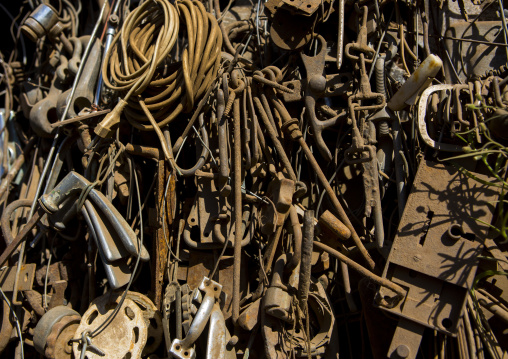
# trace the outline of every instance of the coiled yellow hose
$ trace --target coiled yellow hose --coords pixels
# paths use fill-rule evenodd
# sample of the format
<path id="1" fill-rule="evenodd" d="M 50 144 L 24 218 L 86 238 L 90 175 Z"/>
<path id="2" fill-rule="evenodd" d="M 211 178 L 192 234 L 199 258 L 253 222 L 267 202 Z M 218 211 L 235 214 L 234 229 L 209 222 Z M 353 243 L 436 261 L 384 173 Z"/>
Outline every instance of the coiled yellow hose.
<path id="1" fill-rule="evenodd" d="M 120 31 L 115 37 L 108 52 L 102 69 L 104 80 L 106 86 L 125 95 L 118 105 L 120 111 L 112 111 L 112 115 L 118 117 L 123 108 L 125 116 L 132 126 L 141 130 L 154 130 L 152 123 L 156 123 L 158 127 L 164 127 L 182 113 L 190 112 L 217 76 L 221 57 L 222 35 L 215 17 L 208 13 L 201 2 L 185 0 L 176 2 L 176 8 L 167 0 L 146 1 L 128 15 Z M 182 54 L 182 60 L 176 63 L 172 57 L 171 53 L 184 25 L 187 44 Z M 150 117 L 146 112 L 146 108 L 150 113 Z M 102 122 L 107 122 L 107 116 Z"/>

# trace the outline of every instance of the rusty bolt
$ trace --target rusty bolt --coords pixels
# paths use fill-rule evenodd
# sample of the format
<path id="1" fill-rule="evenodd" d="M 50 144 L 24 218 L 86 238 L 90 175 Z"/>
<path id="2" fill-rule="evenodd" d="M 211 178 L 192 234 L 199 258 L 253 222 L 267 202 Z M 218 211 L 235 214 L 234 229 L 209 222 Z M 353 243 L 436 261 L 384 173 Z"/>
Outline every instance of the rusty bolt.
<path id="1" fill-rule="evenodd" d="M 399 358 L 408 358 L 410 353 L 408 346 L 404 345 L 399 345 L 396 350 L 396 353 Z"/>
<path id="2" fill-rule="evenodd" d="M 326 88 L 326 79 L 324 76 L 320 75 L 316 75 L 311 77 L 309 81 L 309 85 L 313 91 L 318 92 L 323 92 Z"/>

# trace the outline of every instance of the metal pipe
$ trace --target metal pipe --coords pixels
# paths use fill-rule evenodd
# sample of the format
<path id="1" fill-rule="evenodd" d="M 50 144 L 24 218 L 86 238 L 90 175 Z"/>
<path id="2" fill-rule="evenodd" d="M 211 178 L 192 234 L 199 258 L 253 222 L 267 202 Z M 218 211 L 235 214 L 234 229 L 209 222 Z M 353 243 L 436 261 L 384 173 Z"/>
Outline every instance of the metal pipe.
<path id="1" fill-rule="evenodd" d="M 362 275 L 369 278 L 376 283 L 387 288 L 391 290 L 397 294 L 397 298 L 394 298 L 394 302 L 390 303 L 393 305 L 406 296 L 406 292 L 403 288 L 387 279 L 379 276 L 373 273 L 354 261 L 343 254 L 332 248 L 320 242 L 314 241 L 313 246 L 324 251 L 325 251 L 338 259 Z"/>
<path id="2" fill-rule="evenodd" d="M 402 218 L 403 210 L 404 212 L 406 197 L 405 188 L 404 169 L 403 171 L 404 163 L 402 156 L 402 139 L 400 129 L 400 124 L 398 118 L 397 118 L 392 121 L 392 126 L 393 146 L 395 167 L 396 183 L 398 206 L 399 219 Z"/>
<path id="3" fill-rule="evenodd" d="M 48 181 L 45 189 L 45 193 L 50 192 L 55 186 L 58 178 L 60 174 L 64 159 L 71 147 L 75 142 L 75 138 L 72 136 L 67 136 L 62 142 L 57 152 L 57 155 L 53 164 L 53 167 L 51 175 L 48 179 Z"/>
<path id="4" fill-rule="evenodd" d="M 477 298 L 480 305 L 507 323 L 508 323 L 508 312 L 496 303 L 486 296 L 481 293 L 475 290 L 475 294 Z"/>
<path id="5" fill-rule="evenodd" d="M 94 103 L 93 103 L 95 107 L 98 107 L 100 101 L 100 97 L 102 90 L 103 85 L 102 66 L 106 58 L 105 55 L 108 51 L 111 45 L 115 32 L 115 28 L 113 28 L 110 24 L 106 33 L 106 37 L 103 54 L 104 54 L 101 64 L 101 71 L 98 78 L 97 86 L 94 98 Z M 120 2 L 119 0 L 118 3 Z"/>
<path id="6" fill-rule="evenodd" d="M 340 261 L 339 260 L 342 274 L 342 279 L 344 287 L 346 301 L 351 312 L 356 312 L 358 309 L 354 301 L 353 295 L 352 294 L 350 282 L 349 271 L 348 267 L 344 262 Z"/>
<path id="7" fill-rule="evenodd" d="M 320 217 L 318 221 L 319 225 L 326 227 L 330 231 L 338 238 L 341 240 L 348 240 L 351 236 L 351 231 L 338 219 L 329 211 L 327 209 Z"/>
<path id="8" fill-rule="evenodd" d="M 310 283 L 312 258 L 314 235 L 314 210 L 307 210 L 304 214 L 302 248 L 302 252 L 300 266 L 300 272 L 298 289 L 297 293 L 300 309 L 305 312 L 305 309 L 307 305 Z"/>
<path id="9" fill-rule="evenodd" d="M 467 341 L 469 350 L 469 354 L 470 358 L 475 359 L 479 358 L 478 357 L 477 352 L 478 352 L 478 348 L 477 348 L 472 326 L 467 311 L 466 311 L 463 316 L 463 322 L 465 330 L 465 332 L 467 336 Z"/>
<path id="10" fill-rule="evenodd" d="M 342 64 L 343 58 L 344 36 L 344 31 L 345 9 L 345 0 L 339 0 L 338 17 L 338 33 L 337 50 L 337 54 L 336 61 L 337 69 L 340 70 Z"/>
<path id="11" fill-rule="evenodd" d="M 384 242 L 384 227 L 383 222 L 381 202 L 381 198 L 379 189 L 379 185 L 377 185 L 377 190 L 376 197 L 377 197 L 374 204 L 373 213 L 375 229 L 375 237 L 378 248 L 383 248 Z M 378 175 L 377 169 L 374 171 L 376 176 Z M 374 162 L 377 166 L 377 161 L 376 157 Z M 379 178 L 375 178 L 374 181 L 375 181 Z"/>
<path id="12" fill-rule="evenodd" d="M 176 329 L 175 327 L 176 332 L 175 335 L 177 339 L 182 339 L 183 335 L 182 334 L 182 317 L 181 302 L 182 294 L 180 285 L 178 285 L 176 291 L 175 305 L 176 309 L 175 311 L 176 321 Z"/>
<path id="13" fill-rule="evenodd" d="M 219 153 L 219 164 L 220 168 L 219 175 L 219 188 L 220 192 L 223 196 L 227 196 L 231 191 L 231 187 L 228 183 L 229 175 L 229 161 L 227 141 L 227 120 L 224 114 L 225 104 L 224 93 L 221 89 L 217 89 L 217 115 L 218 131 Z"/>
<path id="14" fill-rule="evenodd" d="M 296 209 L 294 205 L 291 205 L 289 212 L 289 216 L 292 229 L 293 239 L 293 252 L 291 258 L 286 267 L 286 271 L 290 272 L 296 268 L 301 261 L 302 243 L 302 231 L 298 216 Z"/>
<path id="15" fill-rule="evenodd" d="M 240 109 L 240 99 L 236 98 L 234 102 L 233 114 L 234 128 L 234 202 L 235 224 L 234 258 L 233 273 L 233 288 L 232 311 L 232 319 L 236 326 L 240 313 L 240 286 L 241 264 L 242 246 L 241 248 L 242 236 L 242 188 L 242 168 L 241 164 L 242 158 L 241 128 Z"/>

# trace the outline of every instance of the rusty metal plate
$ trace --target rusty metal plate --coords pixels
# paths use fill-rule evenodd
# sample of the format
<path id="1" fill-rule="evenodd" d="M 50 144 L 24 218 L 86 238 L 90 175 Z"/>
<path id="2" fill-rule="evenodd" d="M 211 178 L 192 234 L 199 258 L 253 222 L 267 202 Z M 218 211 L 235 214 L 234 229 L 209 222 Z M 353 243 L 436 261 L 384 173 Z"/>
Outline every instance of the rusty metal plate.
<path id="1" fill-rule="evenodd" d="M 424 326 L 430 327 L 450 335 L 455 335 L 460 316 L 463 310 L 467 294 L 467 289 L 460 287 L 400 266 L 392 265 L 389 270 L 387 277 L 396 283 L 407 289 L 407 295 L 404 301 L 392 309 L 383 308 L 395 314 Z M 430 260 L 429 265 L 437 264 L 437 262 Z"/>
<path id="2" fill-rule="evenodd" d="M 220 234 L 223 238 L 227 238 L 232 241 L 233 236 L 234 220 L 230 220 L 232 211 L 228 199 L 219 195 L 215 179 L 209 178 L 202 176 L 197 176 L 196 179 L 198 190 L 194 204 L 186 221 L 186 225 L 184 231 L 184 238 L 194 243 L 191 247 L 196 247 L 199 249 L 222 248 L 223 244 L 217 240 L 216 235 Z M 228 220 L 221 221 L 219 231 L 215 228 L 220 214 L 225 214 Z M 208 246 L 199 246 L 204 243 Z"/>
<path id="3" fill-rule="evenodd" d="M 295 50 L 300 48 L 309 42 L 312 37 L 312 29 L 315 21 L 314 17 L 294 15 L 287 11 L 282 10 L 278 10 L 273 17 L 270 29 L 270 36 L 275 45 L 285 50 Z"/>
<path id="4" fill-rule="evenodd" d="M 472 285 L 478 264 L 478 257 L 483 249 L 483 243 L 488 231 L 488 225 L 482 223 L 490 223 L 493 215 L 494 205 L 498 192 L 491 187 L 482 184 L 465 176 L 452 167 L 422 160 L 411 191 L 384 271 L 383 276 L 405 288 L 407 292 L 406 298 L 392 308 L 380 307 L 401 317 L 388 353 L 388 358 L 400 351 L 408 354 L 405 358 L 415 358 L 424 328 L 429 327 L 450 335 L 455 335 L 464 309 L 468 289 Z M 382 298 L 388 294 L 388 289 L 381 288 L 378 294 Z M 480 179 L 489 180 L 486 176 L 476 174 Z"/>
<path id="5" fill-rule="evenodd" d="M 498 193 L 495 189 L 468 178 L 450 167 L 424 160 L 420 166 L 413 185 L 413 189 L 403 214 L 399 227 L 389 258 L 388 265 L 396 264 L 461 287 L 466 288 L 471 284 L 475 274 L 470 268 L 477 263 L 476 255 L 480 253 L 480 248 L 487 234 L 488 226 L 479 221 L 490 223 L 493 214 L 494 206 Z M 452 239 L 447 233 L 452 223 L 461 225 L 464 233 L 459 240 Z M 488 177 L 477 174 L 479 178 L 487 181 Z"/>
<path id="6" fill-rule="evenodd" d="M 24 291 L 31 290 L 33 286 L 35 275 L 36 263 L 29 263 L 21 266 L 21 270 L 19 275 L 18 288 L 19 291 Z M 14 289 L 14 284 L 16 276 L 16 272 L 17 266 L 7 267 L 0 271 L 0 286 L 4 292 L 12 292 Z"/>
<path id="7" fill-rule="evenodd" d="M 498 69 L 507 62 L 506 53 L 504 48 L 498 46 L 480 43 L 470 43 L 466 41 L 458 41 L 451 39 L 446 39 L 445 44 L 446 48 L 450 54 L 451 60 L 461 80 L 464 82 L 469 75 L 483 76 L 488 70 Z M 503 33 L 500 21 L 478 21 L 473 24 L 469 22 L 459 22 L 452 25 L 447 29 L 445 36 L 456 38 L 463 38 L 467 40 L 476 40 L 489 42 L 504 43 Z M 452 83 L 456 81 L 448 61 L 445 61 L 447 82 Z M 465 68 L 464 70 L 461 60 L 461 53 Z"/>
<path id="8" fill-rule="evenodd" d="M 307 0 L 282 0 L 286 5 L 292 8 L 294 8 L 302 12 L 308 16 L 312 15 L 319 7 L 321 5 L 321 1 Z"/>
<path id="9" fill-rule="evenodd" d="M 353 87 L 353 79 L 351 74 L 346 72 L 342 72 L 336 74 L 326 75 L 326 88 L 323 97 L 341 96 L 347 94 L 348 92 L 352 91 Z"/>
<path id="10" fill-rule="evenodd" d="M 273 14 L 276 12 L 279 7 L 283 5 L 283 2 L 279 0 L 269 0 L 264 3 L 265 8 L 265 11 L 268 11 L 268 13 Z"/>

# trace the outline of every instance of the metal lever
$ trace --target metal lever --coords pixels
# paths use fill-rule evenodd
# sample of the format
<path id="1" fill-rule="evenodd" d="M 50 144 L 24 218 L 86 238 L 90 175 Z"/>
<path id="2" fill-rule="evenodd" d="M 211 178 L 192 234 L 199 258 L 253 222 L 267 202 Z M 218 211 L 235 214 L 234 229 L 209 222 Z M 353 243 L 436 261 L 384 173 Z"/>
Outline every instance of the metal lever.
<path id="1" fill-rule="evenodd" d="M 81 212 L 89 228 L 90 233 L 94 239 L 97 245 L 99 254 L 104 267 L 105 272 L 109 282 L 109 284 L 113 290 L 121 287 L 127 284 L 131 278 L 131 275 L 129 267 L 127 264 L 127 259 L 122 259 L 111 263 L 107 262 L 103 249 L 99 243 L 98 237 L 95 229 L 88 212 L 85 206 L 81 207 Z"/>
<path id="2" fill-rule="evenodd" d="M 118 246 L 115 240 L 114 231 L 109 231 L 108 228 L 107 223 L 104 222 L 92 204 L 89 200 L 85 200 L 84 205 L 87 211 L 96 233 L 98 242 L 96 243 L 103 249 L 104 256 L 107 262 L 111 262 L 127 257 L 129 255 L 122 246 Z"/>
<path id="3" fill-rule="evenodd" d="M 107 52 L 108 52 L 116 32 L 116 27 L 117 29 L 119 19 L 117 15 L 120 3 L 121 2 L 117 2 L 114 9 L 109 18 L 108 25 L 106 32 L 106 37 L 103 54 L 101 62 L 101 68 L 104 63 L 106 56 Z M 100 96 L 102 91 L 103 85 L 102 71 L 100 71 L 97 83 L 97 86 L 95 94 L 94 103 L 95 106 L 98 106 L 100 102 Z"/>
<path id="4" fill-rule="evenodd" d="M 93 189 L 89 192 L 88 197 L 101 211 L 105 219 L 109 221 L 121 240 L 125 248 L 131 255 L 138 256 L 138 248 L 137 237 L 133 230 L 114 206 L 107 199 L 100 191 Z M 92 185 L 89 181 L 77 173 L 72 171 L 48 194 L 43 195 L 40 200 L 41 205 L 47 213 L 51 214 L 56 212 L 67 197 L 74 195 L 78 195 L 85 189 Z M 150 258 L 146 249 L 142 244 L 141 249 L 141 260 L 148 261 Z"/>

